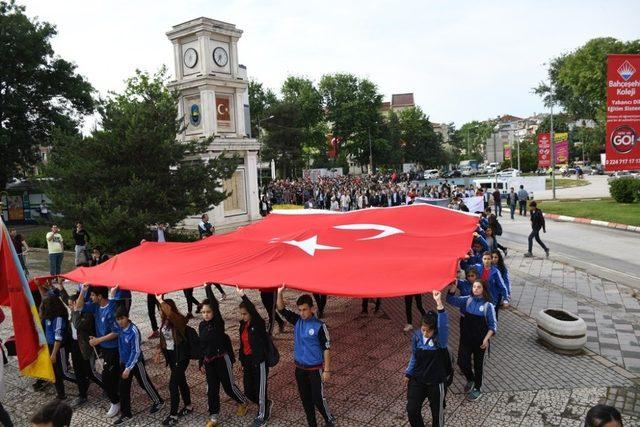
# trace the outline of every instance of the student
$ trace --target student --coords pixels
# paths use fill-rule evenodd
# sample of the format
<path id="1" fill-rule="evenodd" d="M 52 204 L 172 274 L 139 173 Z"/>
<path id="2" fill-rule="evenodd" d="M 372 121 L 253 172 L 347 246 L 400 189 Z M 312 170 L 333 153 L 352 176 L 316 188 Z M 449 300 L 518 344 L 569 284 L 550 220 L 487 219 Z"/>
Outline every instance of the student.
<path id="1" fill-rule="evenodd" d="M 518 199 L 513 187 L 510 188 L 510 192 L 507 197 L 507 199 L 510 211 L 510 217 L 513 221 L 515 219 L 514 216 Z"/>
<path id="2" fill-rule="evenodd" d="M 121 308 L 116 311 L 115 316 L 117 324 L 114 328 L 114 332 L 118 334 L 118 350 L 120 362 L 119 388 L 121 416 L 114 422 L 114 426 L 128 422 L 132 418 L 131 403 L 131 387 L 132 377 L 136 378 L 141 388 L 143 388 L 153 403 L 149 411 L 150 415 L 156 413 L 162 409 L 164 402 L 158 393 L 147 374 L 141 347 L 141 336 L 137 326 L 130 321 L 128 312 Z M 110 300 L 113 301 L 117 288 L 117 286 L 110 290 Z"/>
<path id="3" fill-rule="evenodd" d="M 285 329 L 285 323 L 275 309 L 276 303 L 276 290 L 264 290 L 260 289 L 260 296 L 263 304 L 267 312 L 269 320 L 268 332 L 272 336 L 274 321 L 278 323 L 279 333 L 283 333 Z"/>
<path id="4" fill-rule="evenodd" d="M 586 415 L 584 427 L 623 427 L 622 418 L 620 412 L 614 407 L 606 405 L 598 404 L 589 409 Z"/>
<path id="5" fill-rule="evenodd" d="M 361 315 L 368 315 L 368 308 L 369 300 L 372 298 L 363 298 L 362 301 L 362 306 Z M 378 313 L 380 309 L 381 305 L 381 298 L 375 298 L 375 303 L 374 314 Z"/>
<path id="6" fill-rule="evenodd" d="M 259 408 L 258 413 L 250 427 L 258 427 L 265 426 L 271 415 L 273 402 L 267 398 L 268 374 L 269 369 L 266 363 L 266 357 L 268 349 L 268 334 L 264 320 L 257 311 L 254 305 L 241 289 L 237 288 L 237 292 L 241 297 L 242 301 L 239 306 L 240 320 L 239 337 L 240 344 L 239 357 L 243 370 L 243 381 L 244 391 L 249 400 L 257 404 Z"/>
<path id="7" fill-rule="evenodd" d="M 101 374 L 95 371 L 95 356 L 94 351 L 89 343 L 90 337 L 95 336 L 95 320 L 92 312 L 83 312 L 78 308 L 77 301 L 79 297 L 79 292 L 69 297 L 71 312 L 71 353 L 73 364 L 75 379 L 78 385 L 79 396 L 71 405 L 76 408 L 86 403 L 90 379 L 96 383 L 100 388 L 104 389 Z"/>
<path id="8" fill-rule="evenodd" d="M 116 305 L 114 312 L 118 307 L 123 307 L 129 312 L 131 306 L 132 296 L 131 291 L 128 290 L 118 289 L 116 296 L 115 295 Z M 92 255 L 88 265 L 95 266 L 103 263 L 109 260 L 109 256 L 106 254 L 101 246 L 95 246 L 92 251 Z"/>
<path id="9" fill-rule="evenodd" d="M 167 365 L 170 369 L 169 388 L 171 404 L 170 413 L 163 421 L 161 425 L 177 425 L 179 416 L 189 415 L 193 410 L 189 386 L 187 382 L 186 373 L 190 360 L 189 348 L 186 334 L 187 318 L 180 313 L 172 299 L 163 299 L 162 295 L 157 295 L 157 300 L 160 306 L 161 318 L 159 351 L 156 355 L 156 362 L 160 362 L 160 355 L 163 354 Z M 183 408 L 179 410 L 180 396 L 184 404 Z"/>
<path id="10" fill-rule="evenodd" d="M 496 250 L 491 252 L 492 258 L 492 265 L 498 268 L 506 288 L 509 295 L 511 295 L 511 288 L 510 277 L 506 266 L 504 260 L 500 251 Z"/>
<path id="11" fill-rule="evenodd" d="M 407 323 L 403 330 L 406 332 L 413 330 L 412 317 L 412 310 L 411 305 L 413 300 L 415 300 L 415 304 L 421 316 L 424 316 L 426 313 L 423 307 L 421 294 L 417 294 L 413 295 L 407 295 L 404 297 L 405 313 Z"/>
<path id="12" fill-rule="evenodd" d="M 488 291 L 486 282 L 478 279 L 473 285 L 472 296 L 455 296 L 456 284 L 452 285 L 447 296 L 447 302 L 464 310 L 464 315 L 461 319 L 462 323 L 459 345 L 461 349 L 459 353 L 460 358 L 458 363 L 467 381 L 464 390 L 467 394 L 467 398 L 473 401 L 478 399 L 481 395 L 481 390 L 483 375 L 484 354 L 489 345 L 489 340 L 497 332 L 497 324 L 495 308 L 491 301 L 491 296 Z"/>
<path id="13" fill-rule="evenodd" d="M 72 408 L 64 402 L 59 400 L 55 400 L 40 408 L 31 418 L 31 423 L 32 427 L 70 427 L 73 413 Z"/>
<path id="14" fill-rule="evenodd" d="M 334 427 L 334 419 L 329 410 L 327 402 L 324 396 L 324 390 L 323 383 L 329 380 L 330 374 L 330 340 L 328 330 L 325 323 L 321 321 L 314 315 L 313 300 L 310 294 L 303 294 L 297 300 L 298 314 L 286 309 L 283 296 L 284 287 L 278 288 L 277 307 L 281 315 L 294 326 L 294 362 L 296 366 L 295 375 L 299 393 L 306 415 L 308 426 L 313 427 L 317 426 L 316 416 L 314 406 L 319 410 L 325 421 L 325 427 Z"/>
<path id="15" fill-rule="evenodd" d="M 546 234 L 546 228 L 544 216 L 541 210 L 537 208 L 537 201 L 533 201 L 529 203 L 530 209 L 530 219 L 531 223 L 532 231 L 528 237 L 528 252 L 523 255 L 526 257 L 532 257 L 533 240 L 535 239 L 545 252 L 547 259 L 549 256 L 549 251 L 548 247 L 544 244 L 540 238 L 539 233 L 541 229 Z"/>
<path id="16" fill-rule="evenodd" d="M 473 233 L 474 238 L 471 249 L 465 260 L 461 261 L 460 265 L 462 269 L 466 269 L 469 266 L 479 264 L 482 262 L 482 254 L 489 250 L 489 246 L 485 238 L 478 232 Z"/>
<path id="17" fill-rule="evenodd" d="M 441 292 L 433 290 L 433 298 L 436 304 L 437 314 L 430 312 L 422 318 L 420 330 L 416 330 L 412 337 L 412 353 L 405 375 L 404 382 L 407 387 L 407 412 L 411 427 L 424 427 L 424 422 L 421 411 L 424 400 L 428 399 L 432 417 L 432 426 L 444 427 L 444 412 L 445 384 L 447 373 L 446 361 L 445 357 L 449 357 L 447 352 L 446 356 L 437 350 L 447 349 L 448 335 L 448 318 L 441 297 Z"/>
<path id="18" fill-rule="evenodd" d="M 491 301 L 497 310 L 502 306 L 507 307 L 509 304 L 509 292 L 497 267 L 492 264 L 492 254 L 489 252 L 485 252 L 482 257 L 482 263 L 474 266 L 478 272 L 479 279 L 480 279 L 486 283 L 488 287 L 488 291 L 492 298 Z"/>
<path id="19" fill-rule="evenodd" d="M 57 394 L 56 398 L 60 400 L 66 400 L 66 396 L 64 382 L 65 377 L 63 367 L 67 367 L 67 361 L 65 349 L 68 336 L 68 312 L 66 307 L 60 298 L 54 295 L 49 295 L 43 298 L 41 310 L 44 326 L 45 337 L 49 348 L 51 363 L 52 363 L 55 377 L 55 387 Z"/>
<path id="20" fill-rule="evenodd" d="M 471 295 L 473 284 L 478 278 L 478 273 L 476 267 L 470 267 L 465 274 L 465 279 L 457 279 L 457 287 L 461 296 L 466 296 Z"/>
<path id="21" fill-rule="evenodd" d="M 247 414 L 247 399 L 237 386 L 233 375 L 232 362 L 229 353 L 234 354 L 229 337 L 225 332 L 225 323 L 221 315 L 218 302 L 213 293 L 211 286 L 207 284 L 205 288 L 207 298 L 202 303 L 201 313 L 203 318 L 199 325 L 199 335 L 203 358 L 200 362 L 200 371 L 206 374 L 209 417 L 206 427 L 213 427 L 219 425 L 220 401 L 220 386 L 221 384 L 226 394 L 237 402 L 237 408 L 236 415 L 241 417 Z"/>
<path id="22" fill-rule="evenodd" d="M 498 243 L 497 237 L 495 234 L 495 230 L 492 226 L 488 226 L 486 230 L 486 240 L 490 251 L 492 252 L 496 250 L 500 249 L 504 252 L 506 257 L 508 249 Z"/>
<path id="23" fill-rule="evenodd" d="M 102 376 L 103 384 L 111 405 L 107 413 L 107 417 L 115 417 L 120 412 L 119 379 L 119 370 L 118 335 L 115 331 L 116 325 L 114 316 L 115 300 L 108 300 L 108 289 L 104 287 L 90 287 L 84 283 L 76 302 L 76 310 L 92 313 L 95 321 L 96 336 L 89 339 L 89 343 L 92 347 L 96 348 L 104 362 Z M 84 303 L 87 293 L 92 301 Z"/>

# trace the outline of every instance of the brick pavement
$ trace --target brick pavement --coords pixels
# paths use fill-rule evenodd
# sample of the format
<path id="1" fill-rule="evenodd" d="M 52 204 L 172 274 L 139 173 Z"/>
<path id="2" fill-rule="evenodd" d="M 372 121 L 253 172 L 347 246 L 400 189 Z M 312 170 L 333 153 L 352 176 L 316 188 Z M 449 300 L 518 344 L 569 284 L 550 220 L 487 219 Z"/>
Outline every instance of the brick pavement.
<path id="1" fill-rule="evenodd" d="M 587 276 L 589 287 L 584 286 L 584 278 L 570 267 L 539 259 L 528 260 L 515 253 L 507 259 L 514 276 L 512 303 L 518 308 L 501 312 L 499 330 L 485 369 L 485 394 L 478 402 L 466 402 L 462 393 L 462 376 L 457 374 L 447 399 L 447 424 L 458 426 L 574 426 L 578 426 L 589 407 L 598 402 L 609 402 L 624 410 L 625 425 L 640 425 L 640 409 L 638 405 L 638 373 L 623 347 L 638 332 L 633 323 L 635 306 L 623 288 Z M 409 357 L 409 336 L 400 331 L 405 322 L 403 304 L 400 298 L 384 300 L 382 314 L 359 317 L 360 301 L 330 297 L 326 313 L 333 346 L 333 377 L 326 386 L 326 394 L 339 426 L 407 426 L 402 374 Z M 530 315 L 549 304 L 580 308 L 593 314 L 587 353 L 579 356 L 563 356 L 554 353 L 537 343 L 534 323 Z M 275 403 L 271 426 L 300 426 L 306 424 L 293 377 L 291 327 L 287 331 L 275 339 L 282 356 L 280 364 L 270 371 L 270 394 Z M 54 396 L 52 387 L 46 392 L 34 393 L 30 387 L 32 381 L 16 375 L 15 360 L 6 369 L 7 396 L 4 403 L 18 425 L 28 425 L 27 419 L 36 407 Z M 111 423 L 103 416 L 108 404 L 96 387 L 90 389 L 90 403 L 76 412 L 73 425 L 107 426 Z M 188 374 L 196 412 L 182 421 L 181 425 L 203 425 L 206 419 L 205 381 L 192 362 Z M 138 387 L 133 386 L 134 421 L 127 425 L 146 426 L 158 425 L 168 412 L 168 408 L 155 415 L 148 415 L 149 400 Z M 237 297 L 233 296 L 222 303 L 223 316 L 227 321 L 227 329 L 237 346 Z M 234 406 L 223 394 L 222 414 L 223 426 L 246 426 L 251 422 L 255 406 L 245 418 L 234 417 Z M 144 296 L 135 295 L 132 316 L 145 337 L 150 333 Z M 168 371 L 162 366 L 149 362 L 150 376 L 164 397 L 168 399 Z M 448 306 L 450 317 L 450 348 L 456 354 L 458 337 L 458 313 Z M 607 354 L 606 339 L 619 330 L 627 332 L 628 337 L 616 339 L 620 356 Z M 45 264 L 36 254 L 31 261 L 31 271 L 40 271 Z M 144 340 L 143 348 L 148 360 L 157 342 Z M 0 336 L 9 336 L 8 321 L 2 325 Z M 174 297 L 181 308 L 185 306 L 181 292 Z M 75 395 L 75 385 L 68 384 L 68 395 Z M 291 291 L 287 296 L 290 303 L 295 299 L 296 293 Z M 204 298 L 203 289 L 197 289 L 196 298 Z M 248 292 L 253 301 L 260 301 L 255 292 Z M 431 418 L 425 405 L 425 419 Z M 605 321 L 610 321 L 601 325 L 594 319 Z M 190 322 L 196 327 L 197 319 Z"/>

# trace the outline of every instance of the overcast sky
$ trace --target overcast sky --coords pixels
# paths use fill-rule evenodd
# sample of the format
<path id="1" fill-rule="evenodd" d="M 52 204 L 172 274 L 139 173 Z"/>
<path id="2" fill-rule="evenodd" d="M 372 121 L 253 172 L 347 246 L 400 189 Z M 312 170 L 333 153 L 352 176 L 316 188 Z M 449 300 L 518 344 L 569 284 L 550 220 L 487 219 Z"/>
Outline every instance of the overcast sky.
<path id="1" fill-rule="evenodd" d="M 240 63 L 245 64 L 251 77 L 277 90 L 288 74 L 302 75 L 317 81 L 325 73 L 348 72 L 374 81 L 387 101 L 393 93 L 414 92 L 416 103 L 436 122 L 455 122 L 457 126 L 471 120 L 480 120 L 504 114 L 526 116 L 543 111 L 542 104 L 530 89 L 547 76 L 543 62 L 564 52 L 569 52 L 594 37 L 610 36 L 626 40 L 640 37 L 636 20 L 640 13 L 640 1 L 472 1 L 332 1 L 224 1 L 60 0 L 17 0 L 27 6 L 27 14 L 57 25 L 58 33 L 53 42 L 56 53 L 77 64 L 79 70 L 101 94 L 122 89 L 124 78 L 131 76 L 136 68 L 153 72 L 165 63 L 173 75 L 173 50 L 165 34 L 173 25 L 202 16 L 232 23 L 245 32 L 239 43 Z"/>

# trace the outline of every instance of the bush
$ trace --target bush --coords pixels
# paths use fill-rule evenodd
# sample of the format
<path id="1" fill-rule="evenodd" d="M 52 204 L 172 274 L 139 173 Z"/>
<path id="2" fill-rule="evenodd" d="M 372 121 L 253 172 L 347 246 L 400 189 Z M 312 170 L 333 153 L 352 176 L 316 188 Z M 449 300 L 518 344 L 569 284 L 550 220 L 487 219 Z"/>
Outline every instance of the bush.
<path id="1" fill-rule="evenodd" d="M 640 180 L 632 177 L 623 177 L 611 181 L 609 184 L 612 197 L 619 203 L 631 203 L 640 198 Z"/>

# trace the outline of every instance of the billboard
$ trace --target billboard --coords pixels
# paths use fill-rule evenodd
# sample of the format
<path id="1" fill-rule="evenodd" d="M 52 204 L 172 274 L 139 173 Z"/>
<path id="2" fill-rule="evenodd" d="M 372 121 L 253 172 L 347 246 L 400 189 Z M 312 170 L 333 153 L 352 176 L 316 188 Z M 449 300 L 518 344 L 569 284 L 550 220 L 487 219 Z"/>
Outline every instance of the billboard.
<path id="1" fill-rule="evenodd" d="M 568 165 L 569 161 L 569 154 L 568 133 L 554 133 L 555 149 L 555 161 L 556 165 Z"/>
<path id="2" fill-rule="evenodd" d="M 551 152 L 550 135 L 547 133 L 543 133 L 537 135 L 538 149 L 538 168 L 547 168 L 551 166 Z"/>
<path id="3" fill-rule="evenodd" d="M 568 133 L 564 132 L 562 133 L 554 133 L 555 151 L 555 165 L 567 165 L 569 160 L 569 154 Z M 538 168 L 546 168 L 551 167 L 551 152 L 550 133 L 542 133 L 537 136 L 538 142 Z"/>
<path id="4" fill-rule="evenodd" d="M 640 169 L 640 55 L 630 55 L 612 54 L 607 57 L 607 109 L 606 132 L 606 162 L 604 166 L 606 171 L 629 170 Z"/>

